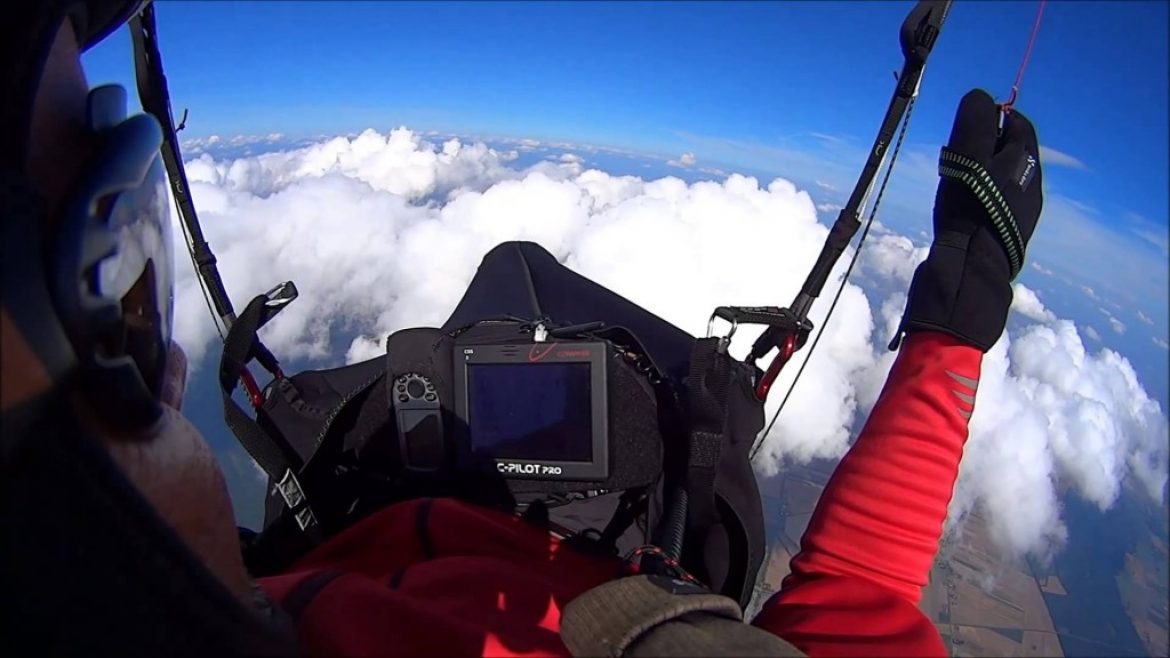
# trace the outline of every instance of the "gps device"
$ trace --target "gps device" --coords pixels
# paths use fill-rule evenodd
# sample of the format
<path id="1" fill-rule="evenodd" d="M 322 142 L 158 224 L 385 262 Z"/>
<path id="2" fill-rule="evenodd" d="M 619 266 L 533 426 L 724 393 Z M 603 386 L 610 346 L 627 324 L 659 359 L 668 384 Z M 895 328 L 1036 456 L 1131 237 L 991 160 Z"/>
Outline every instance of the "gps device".
<path id="1" fill-rule="evenodd" d="M 602 342 L 549 342 L 545 343 L 464 345 L 455 349 L 455 403 L 461 449 L 456 451 L 462 467 L 493 470 L 507 478 L 586 481 L 602 481 L 608 477 L 608 422 L 606 384 L 606 344 Z"/>
<path id="2" fill-rule="evenodd" d="M 399 440 L 400 454 L 404 468 L 409 471 L 421 473 L 436 472 L 444 466 L 445 447 L 441 407 L 436 389 L 430 379 L 423 375 L 413 372 L 400 375 L 394 379 L 392 395 Z"/>

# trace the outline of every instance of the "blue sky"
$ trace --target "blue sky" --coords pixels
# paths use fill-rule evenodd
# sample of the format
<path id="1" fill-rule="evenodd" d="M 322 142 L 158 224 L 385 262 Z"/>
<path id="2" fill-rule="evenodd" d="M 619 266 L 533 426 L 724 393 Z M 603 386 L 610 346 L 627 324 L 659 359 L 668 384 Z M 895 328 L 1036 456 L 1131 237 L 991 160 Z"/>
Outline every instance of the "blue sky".
<path id="1" fill-rule="evenodd" d="M 896 31 L 912 2 L 690 3 L 289 3 L 165 2 L 158 9 L 162 47 L 176 109 L 191 108 L 189 134 L 322 134 L 406 125 L 412 128 L 580 141 L 675 155 L 688 150 L 707 163 L 820 180 L 847 192 L 891 92 L 893 71 L 901 66 Z M 1069 156 L 1047 170 L 1050 192 L 1073 202 L 1056 204 L 1079 220 L 1126 235 L 1125 244 L 1165 257 L 1167 237 L 1167 38 L 1167 2 L 1050 2 L 1018 105 L 1035 120 L 1043 144 Z M 937 145 L 945 139 L 958 98 L 975 85 L 1006 96 L 1025 46 L 1037 5 L 1033 2 L 957 2 L 929 65 L 906 151 L 912 174 L 894 185 L 890 200 L 905 199 L 906 214 L 919 215 L 929 207 Z M 128 38 L 121 33 L 86 56 L 92 81 L 130 80 Z M 1149 277 L 1146 271 L 1130 273 L 1120 290 Z M 1083 266 L 1084 259 L 1067 257 L 1067 270 Z"/>
<path id="2" fill-rule="evenodd" d="M 892 72 L 901 65 L 896 32 L 912 2 L 686 3 L 592 3 L 164 2 L 157 9 L 162 48 L 176 112 L 191 108 L 187 137 L 281 132 L 293 137 L 405 126 L 470 135 L 554 139 L 621 147 L 671 157 L 693 152 L 699 165 L 793 179 L 827 204 L 842 202 L 855 178 L 892 89 Z M 1033 119 L 1046 148 L 1046 215 L 1029 254 L 1059 285 L 1030 270 L 1023 281 L 1062 298 L 1087 316 L 1108 300 L 1131 328 L 1138 310 L 1156 321 L 1146 333 L 1124 335 L 1153 360 L 1152 373 L 1164 372 L 1165 351 L 1150 350 L 1150 332 L 1165 339 L 1170 313 L 1167 288 L 1168 92 L 1168 2 L 1049 2 L 1018 106 Z M 956 2 L 929 64 L 909 135 L 881 219 L 913 236 L 928 228 L 938 145 L 946 138 L 957 100 L 976 85 L 1005 97 L 1027 42 L 1037 2 Z M 129 39 L 122 32 L 86 55 L 90 81 L 133 84 Z"/>

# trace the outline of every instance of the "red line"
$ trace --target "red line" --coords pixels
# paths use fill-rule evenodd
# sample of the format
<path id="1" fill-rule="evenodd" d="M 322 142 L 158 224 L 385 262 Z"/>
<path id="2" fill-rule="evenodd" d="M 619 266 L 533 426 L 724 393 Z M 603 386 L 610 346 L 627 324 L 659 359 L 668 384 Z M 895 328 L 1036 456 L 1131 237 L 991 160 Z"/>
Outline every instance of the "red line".
<path id="1" fill-rule="evenodd" d="M 1004 111 L 1009 111 L 1016 100 L 1019 88 L 1024 74 L 1030 59 L 1037 37 L 1042 18 L 1047 0 L 1040 0 L 1036 16 L 1026 50 L 1017 73 L 1016 77 L 1011 89 L 1011 94 L 1007 102 L 1003 103 Z"/>

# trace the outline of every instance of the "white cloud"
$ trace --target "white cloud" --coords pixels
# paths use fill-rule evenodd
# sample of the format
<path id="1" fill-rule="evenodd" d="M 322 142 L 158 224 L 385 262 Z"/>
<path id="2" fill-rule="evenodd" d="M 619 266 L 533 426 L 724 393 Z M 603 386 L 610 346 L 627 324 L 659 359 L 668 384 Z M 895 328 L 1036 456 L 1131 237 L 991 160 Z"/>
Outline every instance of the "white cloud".
<path id="1" fill-rule="evenodd" d="M 871 235 L 863 249 L 860 264 L 863 272 L 870 276 L 893 284 L 899 289 L 906 289 L 917 267 L 926 257 L 929 251 L 929 247 L 916 247 L 908 237 L 890 233 Z M 836 218 L 828 218 L 830 224 Z"/>
<path id="2" fill-rule="evenodd" d="M 726 176 L 727 172 L 719 168 L 711 167 L 699 167 L 699 172 L 717 176 Z"/>
<path id="3" fill-rule="evenodd" d="M 842 205 L 831 203 L 822 203 L 816 205 L 816 210 L 827 213 L 834 213 L 840 211 L 843 207 Z"/>
<path id="4" fill-rule="evenodd" d="M 1011 306 L 1011 310 L 1038 322 L 1050 322 L 1056 319 L 1055 315 L 1045 307 L 1036 292 L 1020 283 L 1014 283 L 1013 288 L 1013 300 Z"/>
<path id="5" fill-rule="evenodd" d="M 1132 233 L 1151 245 L 1159 249 L 1164 255 L 1170 253 L 1170 240 L 1166 233 L 1165 227 L 1152 229 L 1146 228 L 1136 228 L 1132 229 Z"/>
<path id="6" fill-rule="evenodd" d="M 560 162 L 569 163 L 571 164 L 576 163 L 578 164 L 584 162 L 584 160 L 581 156 L 574 153 L 568 153 L 564 153 L 558 158 Z"/>
<path id="7" fill-rule="evenodd" d="M 1110 315 L 1108 319 L 1110 325 L 1114 332 L 1118 334 L 1124 334 L 1126 330 L 1126 325 L 1121 321 L 1117 318 Z"/>
<path id="8" fill-rule="evenodd" d="M 820 188 L 830 191 L 836 191 L 837 187 L 830 183 L 820 180 L 816 180 L 815 183 Z"/>
<path id="9" fill-rule="evenodd" d="M 1053 275 L 1053 272 L 1043 266 L 1038 262 L 1033 261 L 1030 266 L 1039 273 L 1050 276 Z"/>
<path id="10" fill-rule="evenodd" d="M 1122 217 L 1131 233 L 1159 250 L 1165 255 L 1170 253 L 1170 235 L 1165 224 L 1150 220 L 1139 213 L 1131 212 L 1125 212 Z"/>
<path id="11" fill-rule="evenodd" d="M 1152 326 L 1154 323 L 1152 319 L 1139 309 L 1136 314 L 1139 321 L 1145 324 Z"/>
<path id="12" fill-rule="evenodd" d="M 688 168 L 693 167 L 696 163 L 696 156 L 691 152 L 685 152 L 680 156 L 678 160 L 668 160 L 667 164 L 671 166 L 682 168 Z"/>
<path id="13" fill-rule="evenodd" d="M 1096 329 L 1091 326 L 1085 326 L 1085 333 L 1087 337 L 1095 341 L 1099 342 L 1102 340 L 1100 335 Z"/>
<path id="14" fill-rule="evenodd" d="M 987 354 L 971 427 L 949 520 L 954 525 L 981 497 L 992 512 L 991 529 L 998 542 L 1040 555 L 1050 552 L 1066 536 L 1053 483 L 1071 483 L 1078 494 L 1104 510 L 1114 504 L 1126 475 L 1132 475 L 1145 491 L 1161 502 L 1166 482 L 1168 429 L 1165 414 L 1141 387 L 1130 363 L 1109 349 L 1088 355 L 1072 323 L 1062 320 L 1050 325 L 1033 325 L 1014 338 L 1006 336 Z"/>
<path id="15" fill-rule="evenodd" d="M 1094 289 L 1085 285 L 1080 286 L 1082 292 L 1091 299 L 1096 300 L 1100 299 Z"/>
<path id="16" fill-rule="evenodd" d="M 822 141 L 834 144 L 842 144 L 849 143 L 851 140 L 850 136 L 846 135 L 836 135 L 813 131 L 808 131 L 808 135 Z"/>
<path id="17" fill-rule="evenodd" d="M 1040 155 L 1041 163 L 1046 167 L 1064 167 L 1081 170 L 1087 170 L 1088 168 L 1082 161 L 1075 157 L 1051 147 L 1040 145 Z"/>
<path id="18" fill-rule="evenodd" d="M 690 184 L 673 177 L 650 180 L 583 169 L 579 162 L 541 162 L 524 170 L 508 167 L 507 157 L 481 143 L 428 143 L 406 129 L 384 135 L 369 131 L 350 139 L 328 139 L 304 148 L 230 161 L 201 156 L 187 165 L 208 242 L 217 250 L 221 271 L 237 305 L 282 280 L 295 279 L 302 296 L 264 330 L 264 341 L 283 359 L 317 359 L 321 365 L 337 365 L 337 341 L 348 342 L 350 362 L 380 355 L 385 335 L 399 328 L 440 324 L 454 308 L 485 252 L 503 240 L 538 241 L 561 261 L 693 334 L 703 333 L 710 309 L 720 304 L 773 304 L 793 298 L 828 233 L 809 195 L 781 178 L 766 184 L 741 175 Z M 1128 361 L 1108 349 L 1089 356 L 1073 324 L 1058 319 L 1017 287 L 1018 311 L 1046 319 L 1000 341 L 987 357 L 971 432 L 950 516 L 953 529 L 977 502 L 986 506 L 996 540 L 1012 552 L 1046 554 L 1065 536 L 1056 497 L 1061 482 L 1100 506 L 1108 506 L 1128 478 L 1161 500 L 1166 477 L 1167 420 L 1162 410 L 1144 393 Z M 825 335 L 762 453 L 761 474 L 775 473 L 787 461 L 840 456 L 848 447 L 855 424 L 872 406 L 895 355 L 884 349 L 905 304 L 904 287 L 927 252 L 904 236 L 880 230 L 871 236 L 860 261 L 858 283 L 848 284 L 830 324 L 824 326 L 825 302 L 813 306 L 812 320 Z M 190 266 L 178 266 L 176 337 L 196 362 L 216 337 Z M 835 290 L 850 252 L 830 276 L 827 290 Z M 797 368 L 787 368 L 775 386 L 786 391 Z M 745 334 L 731 349 L 742 356 L 754 336 Z M 773 395 L 769 413 L 783 396 Z"/>
<path id="19" fill-rule="evenodd" d="M 1152 342 L 1158 347 L 1164 350 L 1170 350 L 1170 344 L 1166 339 L 1156 336 L 1152 337 Z"/>

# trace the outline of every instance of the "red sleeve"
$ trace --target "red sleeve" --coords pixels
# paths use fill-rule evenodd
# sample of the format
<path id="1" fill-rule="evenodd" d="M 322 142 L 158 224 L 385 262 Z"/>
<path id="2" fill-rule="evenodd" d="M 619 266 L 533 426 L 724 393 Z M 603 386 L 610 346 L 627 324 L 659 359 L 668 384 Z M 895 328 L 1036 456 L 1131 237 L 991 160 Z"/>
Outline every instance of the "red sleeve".
<path id="1" fill-rule="evenodd" d="M 932 623 L 916 608 L 937 549 L 967 433 L 983 355 L 979 350 L 943 333 L 912 333 L 903 344 L 880 397 L 855 444 L 839 464 L 820 499 L 782 589 L 767 602 L 754 623 L 785 638 L 810 655 L 946 655 L 940 638 Z"/>

